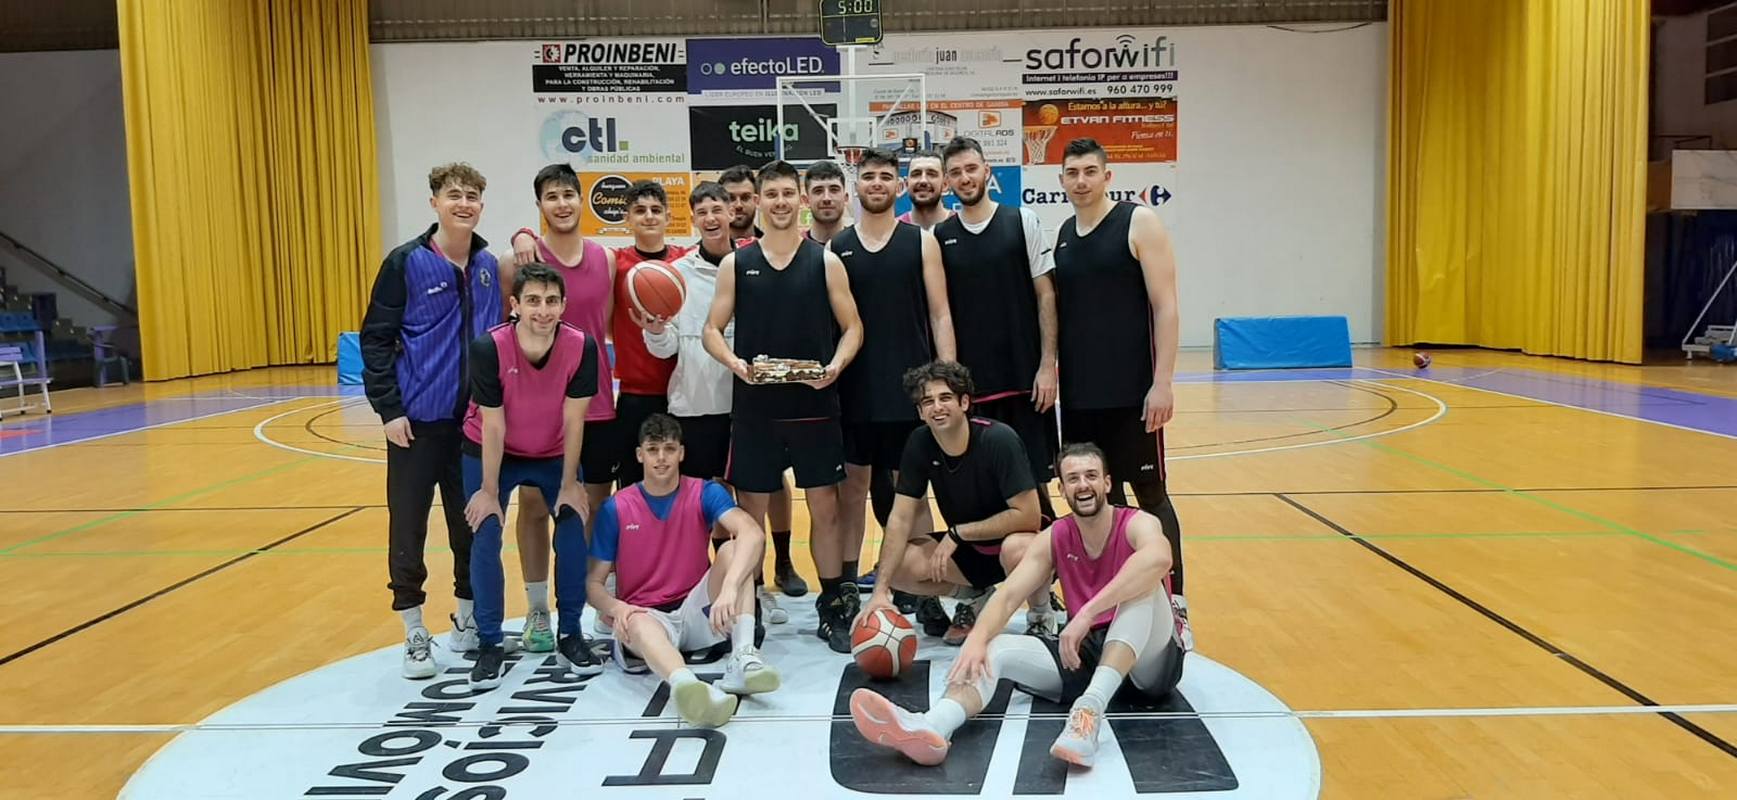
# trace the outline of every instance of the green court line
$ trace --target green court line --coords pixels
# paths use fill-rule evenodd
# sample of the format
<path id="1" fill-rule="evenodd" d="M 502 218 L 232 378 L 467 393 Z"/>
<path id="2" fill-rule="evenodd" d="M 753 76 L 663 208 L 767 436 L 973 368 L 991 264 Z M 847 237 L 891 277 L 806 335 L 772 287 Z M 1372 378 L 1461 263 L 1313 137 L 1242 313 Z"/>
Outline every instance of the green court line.
<path id="1" fill-rule="evenodd" d="M 1319 534 L 1310 533 L 1286 534 L 1202 534 L 1185 537 L 1188 542 L 1336 542 L 1350 539 L 1379 540 L 1453 540 L 1498 539 L 1585 538 L 1624 536 L 1624 532 L 1612 530 L 1589 531 L 1428 532 L 1402 532 L 1346 536 L 1337 533 Z M 9 558 L 22 559 L 160 557 L 227 557 L 246 554 L 266 556 L 353 555 L 384 555 L 388 550 L 384 547 L 310 547 L 306 548 L 278 548 L 270 550 L 238 549 L 97 551 L 0 553 L 0 559 Z M 449 553 L 451 548 L 432 546 L 425 549 L 426 554 Z M 502 552 L 517 552 L 516 546 L 507 545 Z"/>
<path id="2" fill-rule="evenodd" d="M 1737 571 L 1737 565 L 1699 550 L 1648 534 L 1588 512 L 1530 493 L 1446 464 L 1397 448 L 1374 439 L 1361 439 L 1354 442 L 1381 452 L 1397 456 L 1457 477 L 1577 518 L 1617 533 L 1630 536 L 1686 554 L 1731 571 Z M 1300 418 L 1305 424 L 1343 439 L 1347 437 L 1311 420 Z M 1307 492 L 1296 492 L 1293 496 L 1307 496 Z"/>

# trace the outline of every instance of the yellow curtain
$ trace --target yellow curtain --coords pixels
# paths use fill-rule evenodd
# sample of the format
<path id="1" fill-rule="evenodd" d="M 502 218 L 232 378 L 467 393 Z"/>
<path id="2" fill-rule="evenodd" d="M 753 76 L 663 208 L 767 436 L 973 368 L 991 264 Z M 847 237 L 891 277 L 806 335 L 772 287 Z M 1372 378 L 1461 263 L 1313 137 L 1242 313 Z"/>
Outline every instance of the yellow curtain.
<path id="1" fill-rule="evenodd" d="M 1395 0 L 1390 6 L 1387 343 L 1469 344 L 1549 355 L 1639 363 L 1642 353 L 1645 152 L 1649 21 L 1648 0 Z"/>
<path id="2" fill-rule="evenodd" d="M 156 380 L 263 366 L 332 361 L 339 333 L 357 327 L 379 254 L 378 190 L 365 0 L 118 0 L 130 186 L 145 377 Z"/>

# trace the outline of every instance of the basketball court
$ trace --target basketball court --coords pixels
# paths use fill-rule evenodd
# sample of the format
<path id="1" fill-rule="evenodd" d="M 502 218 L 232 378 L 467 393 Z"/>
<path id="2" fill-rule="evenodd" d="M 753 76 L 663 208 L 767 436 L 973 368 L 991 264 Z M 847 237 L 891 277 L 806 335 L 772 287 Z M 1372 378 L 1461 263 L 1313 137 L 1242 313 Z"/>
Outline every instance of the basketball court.
<path id="1" fill-rule="evenodd" d="M 1359 350 L 1354 369 L 1213 373 L 1203 352 L 1184 352 L 1170 437 L 1172 486 L 1186 534 L 1198 648 L 1170 707 L 1116 709 L 1098 767 L 1068 774 L 1044 754 L 1066 710 L 1007 695 L 963 731 L 946 767 L 928 771 L 864 746 L 849 724 L 843 700 L 861 680 L 848 657 L 817 646 L 811 604 L 791 599 L 792 621 L 772 628 L 764 652 L 789 676 L 784 690 L 747 703 L 728 727 L 706 732 L 681 725 L 653 680 L 612 671 L 581 683 L 540 657 L 514 661 L 501 689 L 472 696 L 461 655 L 439 650 L 446 674 L 420 684 L 397 677 L 400 623 L 381 609 L 385 577 L 382 436 L 362 397 L 332 385 L 329 368 L 282 368 L 108 390 L 60 392 L 53 417 L 10 418 L 0 433 L 0 484 L 23 487 L 0 506 L 0 572 L 15 592 L 0 614 L 0 744 L 8 754 L 7 797 L 245 797 L 727 797 L 780 788 L 826 797 L 854 794 L 1241 797 L 1717 797 L 1737 781 L 1737 635 L 1720 622 L 1737 604 L 1737 484 L 1719 467 L 1737 457 L 1737 374 L 1712 365 L 1627 368 L 1472 351 L 1442 352 L 1428 371 L 1411 367 L 1409 350 Z M 888 691 L 918 707 L 939 685 L 955 650 L 924 636 L 915 672 Z M 428 618 L 443 621 L 452 601 L 434 590 Z M 450 553 L 430 547 L 430 573 L 440 576 Z M 509 629 L 524 601 L 508 591 Z"/>

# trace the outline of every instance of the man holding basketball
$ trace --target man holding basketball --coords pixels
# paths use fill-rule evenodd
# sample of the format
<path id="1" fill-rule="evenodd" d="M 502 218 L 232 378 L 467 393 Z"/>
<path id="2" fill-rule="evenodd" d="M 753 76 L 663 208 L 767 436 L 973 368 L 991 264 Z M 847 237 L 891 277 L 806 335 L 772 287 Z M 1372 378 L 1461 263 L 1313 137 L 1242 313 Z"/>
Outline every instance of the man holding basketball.
<path id="1" fill-rule="evenodd" d="M 960 361 L 972 370 L 980 395 L 973 408 L 978 415 L 1003 421 L 1018 433 L 1025 446 L 1045 519 L 1055 516 L 1048 492 L 1058 440 L 1054 408 L 1058 392 L 1055 293 L 1041 227 L 1033 211 L 1002 206 L 989 198 L 987 188 L 991 175 L 978 141 L 957 136 L 943 149 L 943 164 L 949 185 L 960 204 L 959 213 L 934 227 L 943 255 Z"/>
<path id="2" fill-rule="evenodd" d="M 973 386 L 970 370 L 954 361 L 935 361 L 912 369 L 903 375 L 903 386 L 927 426 L 912 431 L 903 449 L 894 509 L 882 544 L 875 590 L 864 612 L 893 607 L 891 593 L 896 589 L 928 598 L 917 608 L 918 621 L 931 636 L 939 631 L 947 644 L 960 645 L 971 632 L 992 588 L 1019 564 L 1040 525 L 1037 490 L 1030 476 L 1028 460 L 1017 434 L 1003 422 L 971 417 Z M 1027 625 L 1054 630 L 1047 585 L 1022 591 L 1034 601 Z M 936 532 L 914 528 L 931 486 L 947 528 Z M 972 600 L 959 607 L 950 627 L 936 597 L 946 595 Z"/>
<path id="3" fill-rule="evenodd" d="M 920 764 L 938 765 L 946 758 L 953 734 L 989 702 L 1000 679 L 1011 680 L 1019 690 L 1057 702 L 1072 702 L 1067 726 L 1051 747 L 1052 756 L 1076 765 L 1092 766 L 1107 704 L 1119 691 L 1132 691 L 1155 701 L 1171 693 L 1181 678 L 1185 656 L 1180 627 L 1169 600 L 1170 549 L 1157 519 L 1141 511 L 1107 503 L 1111 480 L 1102 451 L 1089 444 L 1069 444 L 1060 459 L 1064 497 L 1072 513 L 1036 537 L 1028 551 L 987 606 L 951 669 L 946 692 L 923 713 L 908 711 L 868 688 L 859 689 L 850 697 L 851 714 L 858 730 L 868 741 L 891 748 Z M 1059 576 L 1072 616 L 1058 639 L 999 633 L 1017 608 L 1020 596 L 1046 588 Z"/>
<path id="4" fill-rule="evenodd" d="M 685 721 L 701 727 L 717 727 L 731 719 L 739 703 L 738 696 L 775 691 L 781 677 L 755 650 L 752 577 L 763 558 L 765 535 L 752 517 L 736 506 L 726 489 L 714 482 L 681 474 L 684 452 L 682 427 L 668 415 L 652 414 L 641 426 L 636 452 L 645 476 L 641 482 L 623 488 L 599 508 L 594 526 L 589 583 L 590 600 L 600 613 L 616 619 L 616 662 L 629 673 L 650 670 L 668 682 L 678 712 Z M 686 665 L 686 655 L 708 650 L 728 640 L 732 651 L 724 677 L 714 685 L 700 681 Z M 723 528 L 731 537 L 708 559 L 708 546 L 713 528 Z M 604 586 L 611 572 L 616 575 L 616 594 L 610 594 Z"/>
<path id="5" fill-rule="evenodd" d="M 547 265 L 533 264 L 516 269 L 512 309 L 519 320 L 494 327 L 470 345 L 471 402 L 464 423 L 463 479 L 469 499 L 464 516 L 475 532 L 471 555 L 471 578 L 476 594 L 475 612 L 479 645 L 469 681 L 473 691 L 497 687 L 503 666 L 504 576 L 500 557 L 504 508 L 515 488 L 534 487 L 554 514 L 558 649 L 565 664 L 583 674 L 595 674 L 602 668 L 584 640 L 579 627 L 585 598 L 586 541 L 582 524 L 589 508 L 578 478 L 587 406 L 598 390 L 596 373 L 599 357 L 594 340 L 562 320 L 566 295 L 562 276 Z"/>
<path id="6" fill-rule="evenodd" d="M 703 338 L 707 352 L 737 375 L 733 394 L 732 449 L 729 478 L 741 493 L 741 504 L 755 517 L 782 482 L 783 470 L 793 467 L 797 485 L 804 488 L 811 519 L 811 549 L 822 586 L 817 605 L 821 616 L 817 634 L 837 652 L 850 652 L 849 626 L 860 602 L 855 586 L 842 578 L 843 545 L 839 518 L 837 486 L 844 476 L 844 457 L 836 381 L 861 346 L 862 328 L 842 262 L 820 245 L 803 238 L 796 227 L 801 200 L 798 172 L 786 162 L 774 161 L 759 173 L 760 208 L 768 228 L 765 237 L 725 257 L 720 264 L 715 296 Z M 748 362 L 760 355 L 776 358 L 810 360 L 823 366 L 823 377 L 805 383 L 757 384 Z M 723 335 L 732 318 L 735 322 L 734 346 Z"/>
<path id="7" fill-rule="evenodd" d="M 858 169 L 856 190 L 863 217 L 831 239 L 827 246 L 844 264 L 864 329 L 862 348 L 839 382 L 846 455 L 846 479 L 841 489 L 841 513 L 845 532 L 843 576 L 854 581 L 866 526 L 865 507 L 875 469 L 895 473 L 911 432 L 922 425 L 900 382 L 906 371 L 939 357 L 950 361 L 956 356 L 944 272 L 935 238 L 915 225 L 898 222 L 892 211 L 899 183 L 897 155 L 884 149 L 868 149 Z M 927 504 L 921 504 L 917 526 L 926 531 L 931 525 Z M 877 499 L 892 507 L 893 488 L 890 481 Z M 885 529 L 887 515 L 877 514 Z"/>
<path id="8" fill-rule="evenodd" d="M 454 587 L 458 608 L 448 646 L 458 653 L 476 649 L 470 561 L 472 533 L 464 518 L 464 495 L 460 465 L 461 421 L 465 412 L 466 344 L 499 322 L 501 309 L 495 299 L 498 265 L 475 229 L 483 209 L 484 177 L 467 164 L 448 164 L 434 168 L 429 175 L 430 203 L 438 218 L 424 233 L 389 252 L 380 266 L 360 333 L 367 399 L 383 423 L 387 444 L 386 482 L 389 517 L 389 587 L 407 635 L 401 670 L 405 678 L 426 679 L 440 671 L 432 652 L 432 639 L 422 619 L 427 571 L 424 558 L 429 514 L 437 486 L 440 491 L 454 567 Z"/>
<path id="9" fill-rule="evenodd" d="M 559 163 L 546 166 L 534 177 L 534 194 L 543 223 L 549 232 L 547 238 L 526 227 L 513 234 L 513 257 L 501 270 L 502 307 L 510 313 L 515 268 L 533 263 L 547 264 L 562 275 L 566 292 L 563 321 L 581 331 L 593 344 L 605 341 L 613 308 L 613 254 L 601 244 L 584 238 L 580 230 L 580 181 L 570 165 Z M 521 641 L 526 652 L 550 652 L 556 648 L 550 613 L 548 583 L 550 549 L 549 510 L 539 492 L 520 493 L 516 524 L 516 538 L 529 609 Z M 604 427 L 615 417 L 613 368 L 606 357 L 596 365 L 598 389 L 587 408 L 586 426 L 594 432 Z M 607 436 L 587 436 L 580 458 L 581 473 L 599 475 L 609 473 L 613 455 L 604 449 L 610 443 Z M 609 494 L 609 482 L 585 484 L 589 508 L 597 508 Z"/>
<path id="10" fill-rule="evenodd" d="M 1110 200 L 1104 191 L 1111 178 L 1106 152 L 1095 140 L 1082 137 L 1064 148 L 1060 181 L 1076 211 L 1059 229 L 1054 256 L 1062 382 L 1061 425 L 1063 437 L 1070 442 L 1094 442 L 1107 453 L 1109 474 L 1117 476 L 1110 493 L 1111 503 L 1127 505 L 1123 479 L 1132 484 L 1139 507 L 1159 520 L 1172 552 L 1172 590 L 1179 618 L 1187 625 L 1179 520 L 1166 488 L 1163 428 L 1174 412 L 1172 381 L 1178 345 L 1178 303 L 1175 259 L 1168 234 L 1154 208 Z M 1185 627 L 1186 642 L 1192 645 L 1192 634 Z"/>

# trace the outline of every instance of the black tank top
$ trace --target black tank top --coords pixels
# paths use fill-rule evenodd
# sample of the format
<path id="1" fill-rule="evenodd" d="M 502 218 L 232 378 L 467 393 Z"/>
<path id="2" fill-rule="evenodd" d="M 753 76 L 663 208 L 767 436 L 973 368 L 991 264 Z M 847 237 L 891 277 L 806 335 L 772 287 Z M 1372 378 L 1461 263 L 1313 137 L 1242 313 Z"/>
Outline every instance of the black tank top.
<path id="1" fill-rule="evenodd" d="M 751 364 L 756 355 L 793 359 L 812 359 L 825 366 L 834 356 L 837 338 L 835 321 L 826 286 L 825 251 L 822 245 L 803 239 L 787 267 L 778 270 L 770 265 L 759 241 L 735 251 L 735 324 L 734 353 Z M 738 379 L 734 382 L 733 413 L 746 417 L 775 420 L 833 418 L 840 414 L 836 383 L 820 391 L 803 384 L 750 385 Z"/>
<path id="2" fill-rule="evenodd" d="M 932 360 L 934 351 L 923 274 L 921 229 L 901 221 L 880 251 L 871 253 L 863 244 L 855 226 L 846 229 L 831 241 L 833 251 L 845 265 L 863 328 L 863 346 L 839 380 L 843 419 L 852 422 L 892 422 L 917 420 L 916 408 L 902 387 L 903 372 Z"/>
<path id="3" fill-rule="evenodd" d="M 943 256 L 952 319 L 960 362 L 970 369 L 979 397 L 1016 391 L 1030 391 L 1040 359 L 1041 345 L 1035 293 L 1021 211 L 1002 203 L 980 235 L 969 232 L 958 213 L 936 225 L 935 232 Z"/>
<path id="4" fill-rule="evenodd" d="M 1154 366 L 1152 314 L 1139 261 L 1130 253 L 1129 232 L 1135 205 L 1119 201 L 1085 237 L 1077 234 L 1075 217 L 1062 224 L 1053 255 L 1057 297 L 1060 400 L 1068 409 L 1099 409 L 1141 407 L 1151 384 Z"/>

